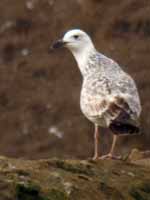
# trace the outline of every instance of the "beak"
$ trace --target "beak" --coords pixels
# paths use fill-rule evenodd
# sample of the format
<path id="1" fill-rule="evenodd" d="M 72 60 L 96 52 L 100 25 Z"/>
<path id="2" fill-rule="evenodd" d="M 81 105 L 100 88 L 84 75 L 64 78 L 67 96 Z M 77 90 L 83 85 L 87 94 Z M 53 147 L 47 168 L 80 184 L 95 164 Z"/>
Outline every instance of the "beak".
<path id="1" fill-rule="evenodd" d="M 62 39 L 60 39 L 56 41 L 52 46 L 53 49 L 55 49 L 63 47 L 65 45 L 65 41 L 64 43 Z"/>
<path id="2" fill-rule="evenodd" d="M 50 47 L 48 51 L 49 51 L 49 53 L 53 51 L 55 49 L 59 49 L 57 48 L 65 47 L 63 46 L 67 43 L 65 42 L 61 39 L 58 40 Z"/>

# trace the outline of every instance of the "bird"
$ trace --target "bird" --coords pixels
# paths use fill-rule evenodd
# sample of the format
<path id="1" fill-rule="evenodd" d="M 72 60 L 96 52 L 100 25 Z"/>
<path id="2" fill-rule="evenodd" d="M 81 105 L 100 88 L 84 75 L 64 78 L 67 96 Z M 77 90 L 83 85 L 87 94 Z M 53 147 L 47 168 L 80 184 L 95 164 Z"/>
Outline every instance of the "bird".
<path id="1" fill-rule="evenodd" d="M 88 120 L 90 120 L 94 125 L 94 153 L 93 160 L 104 159 L 117 159 L 118 157 L 114 155 L 115 147 L 119 136 L 141 134 L 140 117 L 141 111 L 142 109 L 139 95 L 136 84 L 133 78 L 121 68 L 117 62 L 101 53 L 96 49 L 90 37 L 87 33 L 82 30 L 78 29 L 71 29 L 66 32 L 61 39 L 58 39 L 52 46 L 53 50 L 62 47 L 64 47 L 71 51 L 76 61 L 80 71 L 82 75 L 82 84 L 80 96 L 80 107 L 82 112 Z M 100 136 L 100 127 L 106 128 L 112 132 L 113 138 L 110 150 L 106 155 L 99 156 Z"/>

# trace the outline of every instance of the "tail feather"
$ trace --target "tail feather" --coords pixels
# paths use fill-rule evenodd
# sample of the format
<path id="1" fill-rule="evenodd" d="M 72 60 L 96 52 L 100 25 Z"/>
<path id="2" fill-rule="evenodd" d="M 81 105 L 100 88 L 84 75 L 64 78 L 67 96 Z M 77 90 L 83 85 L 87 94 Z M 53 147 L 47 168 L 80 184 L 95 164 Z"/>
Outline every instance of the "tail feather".
<path id="1" fill-rule="evenodd" d="M 111 131 L 115 134 L 132 134 L 130 135 L 135 134 L 140 134 L 141 132 L 141 131 L 140 127 L 127 123 L 117 122 L 112 122 L 109 127 Z"/>

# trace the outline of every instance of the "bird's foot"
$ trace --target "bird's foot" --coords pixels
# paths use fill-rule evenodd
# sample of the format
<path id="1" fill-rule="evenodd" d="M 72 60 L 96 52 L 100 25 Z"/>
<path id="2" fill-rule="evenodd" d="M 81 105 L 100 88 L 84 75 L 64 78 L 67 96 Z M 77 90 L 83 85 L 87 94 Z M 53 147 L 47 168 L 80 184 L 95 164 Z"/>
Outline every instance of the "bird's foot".
<path id="1" fill-rule="evenodd" d="M 102 156 L 97 159 L 103 160 L 108 159 L 120 160 L 121 158 L 121 156 L 114 156 L 113 154 L 109 153 L 107 154 Z"/>
<path id="2" fill-rule="evenodd" d="M 112 154 L 109 153 L 109 154 L 104 155 L 98 158 L 102 160 L 107 159 L 112 159 Z"/>
<path id="3" fill-rule="evenodd" d="M 92 159 L 94 161 L 98 160 L 99 158 L 99 156 L 98 155 L 94 155 Z"/>

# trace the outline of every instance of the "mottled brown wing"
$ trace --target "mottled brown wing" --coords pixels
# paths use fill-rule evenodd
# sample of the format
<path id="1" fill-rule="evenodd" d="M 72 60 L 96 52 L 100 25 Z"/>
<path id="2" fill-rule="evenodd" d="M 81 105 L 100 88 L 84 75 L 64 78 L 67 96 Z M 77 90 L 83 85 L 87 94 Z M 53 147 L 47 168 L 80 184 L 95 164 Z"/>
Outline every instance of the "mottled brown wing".
<path id="1" fill-rule="evenodd" d="M 110 102 L 107 110 L 106 111 L 110 117 L 110 121 L 114 120 L 121 121 L 127 121 L 131 118 L 130 114 L 131 116 L 132 112 L 127 103 L 123 98 L 119 97 L 115 97 L 113 101 Z"/>
<path id="2" fill-rule="evenodd" d="M 110 104 L 107 111 L 108 112 L 111 119 L 110 118 L 110 123 L 109 128 L 114 132 L 112 133 L 119 134 L 136 134 L 140 133 L 140 129 L 139 124 L 137 121 L 132 119 L 132 112 L 128 105 L 123 98 L 117 97 L 116 97 L 114 101 L 110 103 Z M 111 117 L 112 115 L 112 119 Z"/>
<path id="3" fill-rule="evenodd" d="M 108 98 L 96 98 L 88 99 L 87 106 L 89 115 L 94 116 L 105 116 L 105 114 L 110 121 L 117 118 L 125 118 L 129 117 L 130 109 L 128 105 L 124 100 L 125 99 L 118 97 L 116 97 L 112 99 Z"/>

